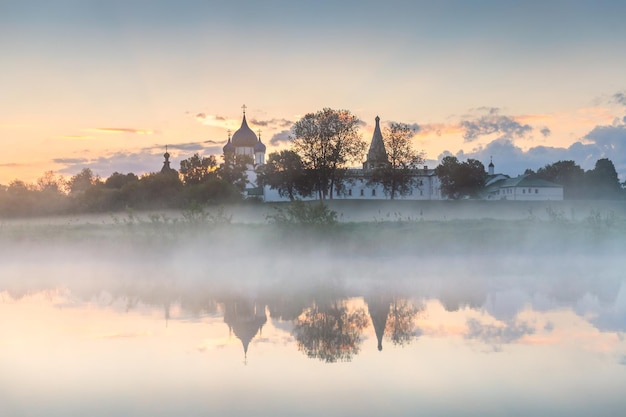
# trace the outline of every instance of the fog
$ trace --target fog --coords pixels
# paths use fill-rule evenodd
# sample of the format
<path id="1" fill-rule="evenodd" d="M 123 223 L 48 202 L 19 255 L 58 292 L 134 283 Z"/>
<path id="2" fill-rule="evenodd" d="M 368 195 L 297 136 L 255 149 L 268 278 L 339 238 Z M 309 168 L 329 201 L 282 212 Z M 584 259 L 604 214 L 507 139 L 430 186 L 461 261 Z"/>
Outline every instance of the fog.
<path id="1" fill-rule="evenodd" d="M 159 344 L 170 346 L 172 334 L 188 330 L 216 333 L 192 351 L 212 358 L 224 371 L 213 370 L 229 383 L 208 390 L 229 398 L 236 390 L 258 400 L 258 408 L 229 401 L 217 407 L 215 414 L 300 415 L 357 415 L 365 412 L 354 403 L 373 404 L 361 395 L 346 394 L 334 410 L 279 400 L 266 386 L 253 388 L 250 379 L 268 378 L 267 385 L 277 384 L 302 399 L 308 385 L 284 373 L 292 367 L 317 386 L 327 377 L 356 384 L 371 395 L 374 387 L 362 384 L 363 372 L 374 372 L 377 361 L 371 354 L 383 355 L 386 368 L 377 370 L 382 380 L 403 374 L 405 367 L 423 376 L 424 396 L 411 397 L 410 373 L 394 380 L 394 396 L 390 397 L 389 415 L 404 415 L 419 403 L 433 414 L 454 415 L 460 410 L 435 398 L 454 387 L 473 396 L 463 415 L 499 415 L 516 411 L 555 415 L 584 415 L 626 405 L 614 386 L 626 381 L 626 281 L 624 276 L 625 222 L 620 208 L 553 205 L 501 206 L 484 210 L 483 204 L 469 204 L 466 211 L 451 205 L 395 205 L 386 211 L 374 205 L 357 210 L 350 204 L 335 204 L 340 223 L 328 225 L 271 224 L 272 205 L 214 209 L 207 215 L 195 217 L 176 212 L 141 213 L 3 221 L 0 225 L 0 305 L 7 314 L 17 314 L 20 305 L 48 305 L 69 323 L 80 319 L 71 311 L 82 311 L 98 323 L 96 311 L 108 312 L 106 324 L 121 328 L 124 318 L 135 326 L 131 332 L 116 330 L 121 335 L 140 333 L 153 321 L 163 323 L 163 341 L 142 338 L 142 351 L 156 351 Z M 10 365 L 7 358 L 0 365 L 20 375 L 14 386 L 9 377 L 0 377 L 0 399 L 16 415 L 58 415 L 87 412 L 91 415 L 169 415 L 131 395 L 117 409 L 101 407 L 103 398 L 121 393 L 107 384 L 92 393 L 92 408 L 81 402 L 46 399 L 42 408 L 24 403 L 21 390 L 33 383 L 34 371 Z M 511 370 L 535 356 L 537 365 L 527 365 L 538 376 L 550 355 L 540 345 L 551 346 L 569 358 L 572 340 L 579 342 L 582 350 L 559 366 L 551 377 L 555 397 L 532 404 L 537 392 L 533 381 L 514 376 L 505 388 L 517 391 L 522 401 L 503 402 L 494 410 L 484 405 L 502 377 L 492 366 L 512 354 Z M 185 385 L 186 415 L 205 415 L 213 409 L 201 400 L 197 378 L 205 378 L 190 368 L 188 381 L 165 363 L 161 371 L 165 378 L 154 391 L 171 390 L 174 383 Z M 459 363 L 457 369 L 426 372 L 423 360 L 438 362 L 437 349 L 451 350 L 447 362 L 489 352 L 495 359 Z M 119 375 L 139 383 L 143 377 L 127 367 L 144 362 L 128 350 L 108 352 L 120 362 Z M 597 393 L 596 399 L 578 407 L 570 379 Z M 188 345 L 169 349 L 154 365 L 190 355 Z M 26 338 L 17 328 L 0 343 L 0 350 L 11 352 L 12 342 Z M 587 367 L 588 379 L 582 382 L 572 373 L 576 362 Z M 65 346 L 75 357 L 90 356 L 81 343 Z M 61 384 L 63 396 L 80 396 L 83 388 Z M 279 382 L 260 369 L 269 365 L 286 379 Z M 235 360 L 219 352 L 228 352 L 229 340 L 236 340 Z M 322 390 L 328 399 L 345 388 L 334 386 Z M 57 353 L 35 350 L 42 360 L 58 358 Z M 484 379 L 466 380 L 466 372 L 480 372 Z M 171 400 L 169 411 L 182 408 L 182 399 Z M 36 393 L 43 393 L 52 380 L 48 375 Z M 46 322 L 31 306 L 32 320 Z M 113 377 L 102 369 L 94 377 Z M 444 384 L 446 374 L 456 380 Z M 247 373 L 232 372 L 244 366 Z M 53 335 L 65 334 L 62 326 Z M 181 343 L 190 343 L 182 333 Z"/>

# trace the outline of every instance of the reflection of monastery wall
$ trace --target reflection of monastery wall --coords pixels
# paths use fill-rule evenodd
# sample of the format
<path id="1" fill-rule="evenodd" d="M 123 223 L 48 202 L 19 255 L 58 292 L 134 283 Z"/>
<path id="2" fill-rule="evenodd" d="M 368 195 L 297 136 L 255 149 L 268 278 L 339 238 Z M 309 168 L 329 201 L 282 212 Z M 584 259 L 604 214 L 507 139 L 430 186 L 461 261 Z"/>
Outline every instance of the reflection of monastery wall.
<path id="1" fill-rule="evenodd" d="M 489 165 L 489 174 L 483 196 L 485 200 L 519 200 L 530 201 L 563 200 L 563 188 L 559 185 L 524 175 L 514 178 L 501 174 L 494 174 L 494 166 L 492 161 Z M 389 162 L 380 127 L 380 117 L 375 118 L 376 123 L 366 160 L 362 169 L 355 168 L 349 169 L 344 189 L 336 191 L 332 198 L 340 200 L 385 200 L 389 198 L 380 184 L 368 184 L 368 176 L 371 170 Z M 248 197 L 256 197 L 268 202 L 289 201 L 288 197 L 281 197 L 277 191 L 267 186 L 262 188 L 257 186 L 257 175 L 256 168 L 264 164 L 266 147 L 261 140 L 249 127 L 246 120 L 245 107 L 241 127 L 231 136 L 223 149 L 224 154 L 251 156 L 255 163 L 248 166 L 246 193 Z M 441 184 L 433 169 L 425 167 L 414 171 L 414 184 L 410 192 L 405 196 L 395 195 L 397 200 L 443 200 L 441 192 Z M 317 199 L 315 195 L 308 200 Z"/>

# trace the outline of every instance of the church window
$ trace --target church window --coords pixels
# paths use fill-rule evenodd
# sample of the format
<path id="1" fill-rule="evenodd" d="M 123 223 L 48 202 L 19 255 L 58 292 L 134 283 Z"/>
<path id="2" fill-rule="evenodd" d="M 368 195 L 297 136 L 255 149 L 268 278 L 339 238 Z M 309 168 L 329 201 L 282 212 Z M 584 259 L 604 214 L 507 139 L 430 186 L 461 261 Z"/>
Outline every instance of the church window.
<path id="1" fill-rule="evenodd" d="M 538 191 L 540 190 L 536 189 L 535 190 L 535 194 L 538 194 Z"/>
<path id="2" fill-rule="evenodd" d="M 526 189 L 525 189 L 522 190 L 524 195 L 526 193 Z"/>
<path id="3" fill-rule="evenodd" d="M 362 188 L 360 191 L 360 196 L 364 196 L 364 191 Z"/>
<path id="4" fill-rule="evenodd" d="M 423 196 L 423 192 L 424 191 L 420 190 L 420 196 Z"/>
<path id="5" fill-rule="evenodd" d="M 349 189 L 348 191 L 348 195 L 351 196 L 352 196 L 352 189 Z"/>
<path id="6" fill-rule="evenodd" d="M 372 196 L 376 196 L 376 190 L 374 189 L 372 189 Z"/>

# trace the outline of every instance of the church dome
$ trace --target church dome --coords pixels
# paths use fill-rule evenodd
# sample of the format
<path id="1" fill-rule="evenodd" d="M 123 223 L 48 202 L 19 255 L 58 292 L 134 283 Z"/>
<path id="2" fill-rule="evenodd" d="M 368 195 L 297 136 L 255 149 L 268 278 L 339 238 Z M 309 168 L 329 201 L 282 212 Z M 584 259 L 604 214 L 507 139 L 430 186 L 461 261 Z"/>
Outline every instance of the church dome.
<path id="1" fill-rule="evenodd" d="M 257 153 L 265 153 L 266 151 L 266 145 L 264 145 L 261 141 L 260 137 L 259 139 L 254 146 L 254 152 Z"/>
<path id="2" fill-rule="evenodd" d="M 244 114 L 241 127 L 233 134 L 232 139 L 232 144 L 236 147 L 253 147 L 257 144 L 258 139 L 256 135 L 249 127 L 246 120 L 245 114 Z"/>
<path id="3" fill-rule="evenodd" d="M 225 154 L 229 153 L 233 153 L 235 152 L 235 148 L 232 142 L 231 143 L 231 139 L 229 136 L 227 143 L 223 148 L 224 155 Z"/>

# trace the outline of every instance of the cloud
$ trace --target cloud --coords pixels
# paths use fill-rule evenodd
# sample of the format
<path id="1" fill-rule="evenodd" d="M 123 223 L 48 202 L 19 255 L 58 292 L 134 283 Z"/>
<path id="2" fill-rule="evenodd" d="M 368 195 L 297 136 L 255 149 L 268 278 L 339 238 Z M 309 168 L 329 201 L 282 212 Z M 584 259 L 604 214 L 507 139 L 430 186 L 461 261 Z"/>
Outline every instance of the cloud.
<path id="1" fill-rule="evenodd" d="M 287 143 L 291 141 L 291 139 L 290 130 L 284 130 L 276 134 L 274 134 L 270 140 L 270 144 L 276 146 L 281 144 L 282 143 Z"/>
<path id="2" fill-rule="evenodd" d="M 286 119 L 272 119 L 268 120 L 250 119 L 250 123 L 256 126 L 265 127 L 282 128 L 282 129 L 286 128 L 290 128 L 294 122 Z"/>
<path id="3" fill-rule="evenodd" d="M 479 108 L 480 111 L 487 111 L 487 114 L 481 116 L 470 120 L 464 120 L 460 122 L 460 126 L 464 131 L 463 138 L 468 142 L 473 141 L 480 137 L 495 134 L 499 134 L 503 137 L 511 138 L 512 137 L 524 137 L 534 129 L 529 125 L 519 123 L 510 116 L 500 115 L 498 108 Z"/>
<path id="4" fill-rule="evenodd" d="M 220 127 L 225 127 L 228 121 L 225 117 L 217 115 L 209 115 L 203 112 L 195 114 L 194 118 L 199 122 L 204 125 Z"/>
<path id="5" fill-rule="evenodd" d="M 551 130 L 547 127 L 543 127 L 540 131 L 540 133 L 544 136 L 542 137 L 547 137 L 551 135 Z"/>
<path id="6" fill-rule="evenodd" d="M 612 100 L 613 102 L 621 105 L 626 106 L 626 93 L 624 92 L 617 92 L 612 96 Z"/>
<path id="7" fill-rule="evenodd" d="M 157 145 L 131 152 L 117 152 L 95 158 L 57 158 L 52 161 L 63 166 L 56 171 L 65 175 L 74 175 L 84 168 L 90 168 L 96 174 L 107 179 L 113 172 L 127 173 L 131 172 L 140 175 L 160 171 L 163 165 L 163 158 L 164 146 Z M 174 154 L 170 160 L 173 168 L 178 169 L 180 160 L 188 158 L 197 152 L 204 155 L 222 155 L 222 145 L 205 146 L 214 141 L 205 141 L 168 145 L 168 150 Z"/>
<path id="8" fill-rule="evenodd" d="M 578 141 L 567 147 L 536 146 L 525 150 L 514 144 L 513 140 L 509 138 L 499 138 L 470 152 L 459 151 L 454 153 L 447 150 L 438 156 L 439 160 L 448 155 L 453 155 L 461 160 L 465 160 L 469 158 L 476 159 L 487 165 L 492 155 L 496 172 L 514 176 L 520 175 L 527 169 L 536 170 L 548 164 L 563 160 L 573 160 L 585 170 L 593 169 L 598 159 L 607 158 L 613 162 L 622 182 L 626 177 L 626 125 L 612 126 L 597 126 Z M 434 162 L 427 161 L 429 165 Z"/>
<path id="9" fill-rule="evenodd" d="M 125 133 L 143 135 L 150 135 L 158 133 L 150 129 L 145 129 L 125 128 L 96 128 L 88 130 L 92 131 L 102 132 L 109 133 L 116 133 L 114 134 Z"/>
<path id="10" fill-rule="evenodd" d="M 90 160 L 83 158 L 57 158 L 52 160 L 54 161 L 52 162 L 59 164 L 81 164 L 86 162 Z"/>

